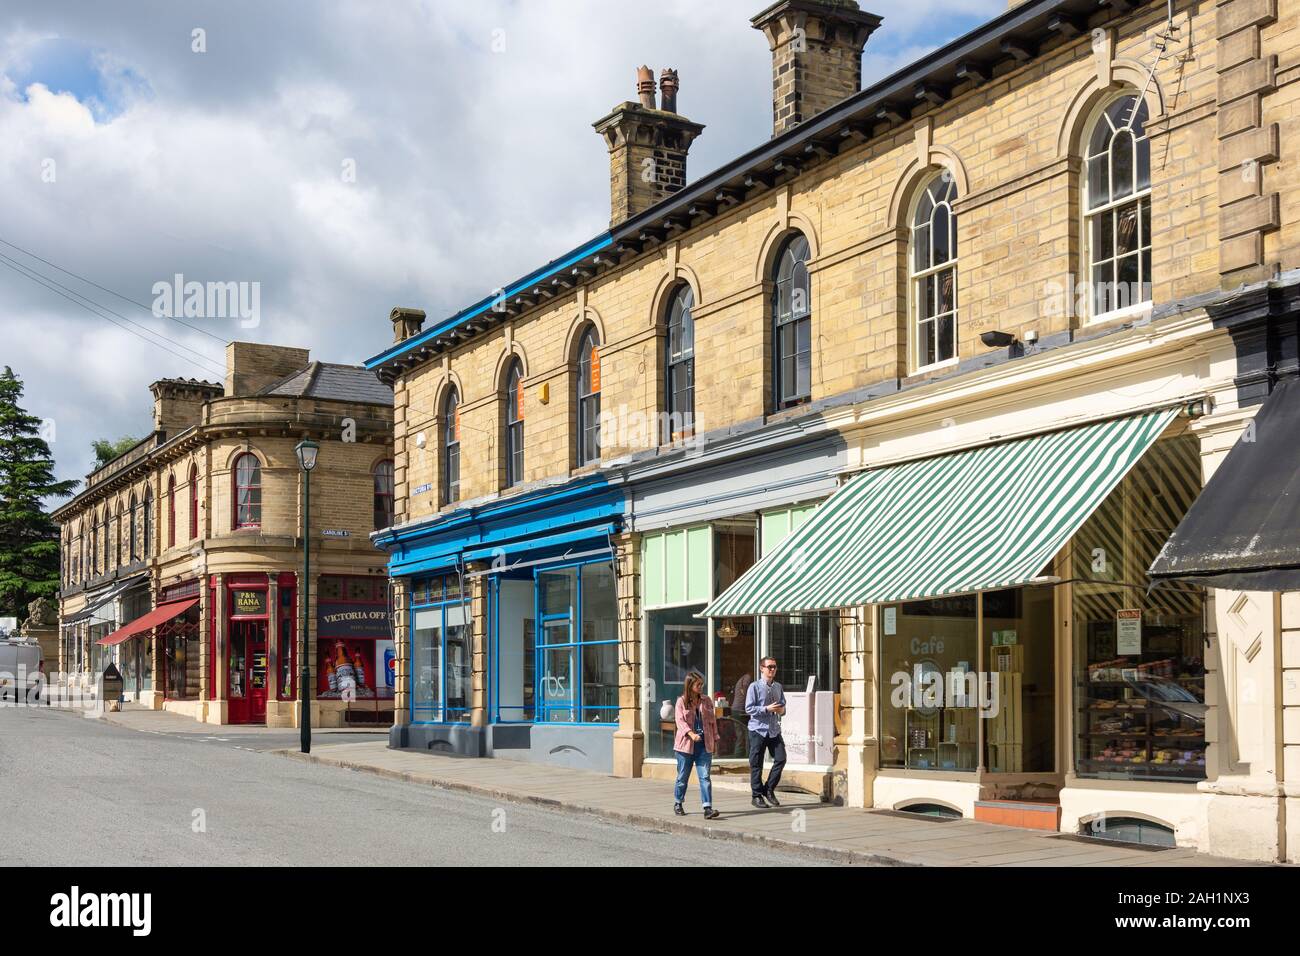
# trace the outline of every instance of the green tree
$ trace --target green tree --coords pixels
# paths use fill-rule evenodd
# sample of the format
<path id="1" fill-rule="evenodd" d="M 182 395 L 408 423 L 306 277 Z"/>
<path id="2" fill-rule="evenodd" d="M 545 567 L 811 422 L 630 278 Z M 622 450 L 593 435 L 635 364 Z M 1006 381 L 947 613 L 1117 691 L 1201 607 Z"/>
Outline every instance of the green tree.
<path id="1" fill-rule="evenodd" d="M 41 419 L 26 413 L 18 403 L 24 391 L 21 381 L 7 365 L 0 377 L 0 616 L 26 617 L 27 604 L 38 597 L 51 596 L 59 589 L 59 544 L 57 527 L 45 509 L 44 498 L 67 497 L 77 486 L 76 480 L 56 481 L 54 475 L 54 463 L 48 443 L 41 435 Z"/>
<path id="2" fill-rule="evenodd" d="M 123 436 L 115 442 L 101 439 L 92 442 L 92 448 L 96 457 L 96 468 L 105 465 L 117 458 L 136 445 L 141 439 L 129 436 Z"/>

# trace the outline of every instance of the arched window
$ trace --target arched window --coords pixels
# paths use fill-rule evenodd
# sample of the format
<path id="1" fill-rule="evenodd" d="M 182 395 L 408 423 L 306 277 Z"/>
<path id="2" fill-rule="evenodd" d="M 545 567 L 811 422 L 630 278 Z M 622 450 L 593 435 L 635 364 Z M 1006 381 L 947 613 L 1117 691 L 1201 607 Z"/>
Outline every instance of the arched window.
<path id="1" fill-rule="evenodd" d="M 128 517 L 129 539 L 129 560 L 133 563 L 139 559 L 139 554 L 136 524 L 137 510 L 138 506 L 136 496 L 132 491 L 129 501 Z"/>
<path id="2" fill-rule="evenodd" d="M 695 303 L 691 287 L 683 282 L 675 292 L 669 304 L 665 358 L 666 380 L 665 385 L 666 409 L 665 440 L 670 441 L 693 434 L 694 404 L 694 333 L 692 310 Z"/>
<path id="3" fill-rule="evenodd" d="M 153 505 L 152 484 L 146 484 L 143 507 L 143 551 L 145 557 L 150 557 L 152 553 L 153 531 L 154 524 L 153 517 Z"/>
<path id="4" fill-rule="evenodd" d="M 578 419 L 576 464 L 580 467 L 595 461 L 600 457 L 600 407 L 601 373 L 598 339 L 594 327 L 589 327 L 581 337 L 578 354 L 578 373 L 576 381 L 576 391 Z"/>
<path id="5" fill-rule="evenodd" d="M 246 452 L 236 460 L 234 471 L 234 495 L 233 525 L 235 529 L 260 528 L 262 515 L 261 502 L 261 474 L 260 463 L 255 455 Z"/>
<path id="6" fill-rule="evenodd" d="M 809 400 L 811 396 L 811 300 L 808 267 L 809 246 L 805 236 L 796 233 L 786 241 L 776 262 L 773 296 L 773 400 L 775 409 L 787 408 Z"/>
<path id="7" fill-rule="evenodd" d="M 95 518 L 95 522 L 92 539 L 93 565 L 93 571 L 97 575 L 104 569 L 104 561 L 101 550 L 102 536 L 105 512 L 102 508 Z"/>
<path id="8" fill-rule="evenodd" d="M 1090 128 L 1084 162 L 1084 207 L 1087 278 L 1091 285 L 1091 310 L 1093 318 L 1151 301 L 1150 166 L 1150 144 L 1144 127 L 1149 115 L 1146 102 L 1133 95 L 1126 95 L 1107 104 Z"/>
<path id="9" fill-rule="evenodd" d="M 458 397 L 455 387 L 449 389 L 444 401 L 443 414 L 443 473 L 442 477 L 443 503 L 448 504 L 458 500 L 460 496 L 460 424 L 458 408 Z"/>
<path id="10" fill-rule="evenodd" d="M 80 525 L 75 525 L 72 530 L 71 549 L 70 584 L 78 583 L 80 579 L 81 551 L 83 545 Z"/>
<path id="11" fill-rule="evenodd" d="M 120 560 L 118 545 L 118 525 L 116 511 L 111 508 L 107 513 L 106 544 L 106 551 L 105 570 L 116 566 Z"/>
<path id="12" fill-rule="evenodd" d="M 189 474 L 189 536 L 192 541 L 199 537 L 199 507 L 198 484 L 198 474 L 196 465 L 192 465 Z"/>
<path id="13" fill-rule="evenodd" d="M 394 463 L 390 460 L 384 460 L 376 465 L 373 476 L 373 514 L 375 531 L 392 526 L 394 522 Z"/>
<path id="14" fill-rule="evenodd" d="M 517 358 L 511 361 L 506 379 L 506 388 L 504 396 L 505 410 L 504 420 L 505 432 L 503 446 L 505 450 L 505 487 L 512 487 L 521 483 L 524 475 L 524 427 L 523 388 L 522 384 L 523 374 L 521 362 Z"/>
<path id="15" fill-rule="evenodd" d="M 170 548 L 175 546 L 176 540 L 175 479 L 175 475 L 169 475 L 167 491 L 167 509 L 168 513 L 167 546 Z"/>
<path id="16" fill-rule="evenodd" d="M 909 261 L 910 267 L 910 309 L 912 316 L 913 368 L 919 370 L 954 360 L 957 355 L 957 223 L 951 205 L 959 197 L 951 174 L 939 173 L 926 182 L 919 191 L 911 220 Z"/>
<path id="17" fill-rule="evenodd" d="M 130 524 L 132 517 L 132 512 L 126 503 L 121 503 L 118 510 L 119 521 L 118 540 L 118 563 L 122 565 L 128 564 L 131 559 L 129 546 L 130 530 Z"/>

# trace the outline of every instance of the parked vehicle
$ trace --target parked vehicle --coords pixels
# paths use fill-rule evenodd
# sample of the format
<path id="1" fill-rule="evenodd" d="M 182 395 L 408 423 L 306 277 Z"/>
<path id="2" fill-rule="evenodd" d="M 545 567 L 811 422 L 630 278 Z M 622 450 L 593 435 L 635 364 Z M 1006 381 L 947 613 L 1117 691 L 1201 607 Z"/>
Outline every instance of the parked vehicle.
<path id="1" fill-rule="evenodd" d="M 28 691 L 32 690 L 39 695 L 44 665 L 42 649 L 38 642 L 9 637 L 0 639 L 0 699 L 20 702 L 27 699 Z"/>

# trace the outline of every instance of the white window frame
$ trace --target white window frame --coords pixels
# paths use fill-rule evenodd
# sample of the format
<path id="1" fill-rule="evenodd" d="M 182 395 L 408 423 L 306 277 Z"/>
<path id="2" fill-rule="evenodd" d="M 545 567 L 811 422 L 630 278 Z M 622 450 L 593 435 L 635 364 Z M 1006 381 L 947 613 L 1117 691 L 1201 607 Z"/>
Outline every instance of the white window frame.
<path id="1" fill-rule="evenodd" d="M 1143 276 L 1143 250 L 1151 258 L 1153 247 L 1150 236 L 1143 233 L 1141 202 L 1146 201 L 1149 221 L 1152 189 L 1149 149 L 1146 187 L 1091 209 L 1091 163 L 1102 158 L 1108 165 L 1107 186 L 1114 182 L 1113 153 L 1109 145 L 1116 131 L 1112 123 L 1112 134 L 1105 153 L 1090 157 L 1092 137 L 1099 123 L 1110 123 L 1107 112 L 1114 104 L 1130 98 L 1140 105 L 1143 101 L 1139 91 L 1129 89 L 1106 99 L 1091 113 L 1080 141 L 1081 171 L 1080 207 L 1079 211 L 1082 245 L 1081 281 L 1087 297 L 1075 295 L 1076 300 L 1083 298 L 1086 304 L 1082 317 L 1086 324 L 1098 323 L 1142 317 L 1150 314 L 1153 306 L 1150 275 Z M 1138 262 L 1138 289 L 1145 287 L 1146 297 L 1099 314 L 1095 309 L 1093 229 L 1092 223 L 1103 214 L 1115 217 L 1119 210 L 1135 204 L 1138 208 L 1138 233 L 1136 251 Z M 1117 237 L 1112 231 L 1112 254 L 1110 258 L 1112 281 L 1117 285 L 1115 268 L 1120 257 L 1116 255 Z M 1135 156 L 1133 174 L 1135 187 L 1140 177 Z M 1144 127 L 1143 136 L 1134 139 L 1149 141 L 1149 136 Z"/>
<path id="2" fill-rule="evenodd" d="M 958 218 L 952 208 L 952 202 L 960 198 L 950 171 L 943 169 L 923 181 L 916 191 L 909 210 L 908 221 L 907 267 L 908 277 L 908 322 L 909 365 L 913 375 L 955 365 L 959 362 L 960 276 L 957 236 Z M 952 256 L 943 262 L 918 271 L 915 266 L 918 225 L 915 219 L 922 200 L 928 194 L 935 208 L 946 206 L 949 215 Z M 921 364 L 921 327 L 923 322 L 937 326 L 941 318 L 950 313 L 952 317 L 953 331 L 953 353 L 951 357 L 927 364 Z M 926 279 L 938 275 L 949 270 L 953 273 L 953 306 L 951 312 L 938 312 L 932 317 L 922 318 L 921 311 L 924 298 L 920 291 Z M 933 227 L 933 208 L 930 218 L 925 225 Z M 942 188 L 935 192 L 935 186 L 942 183 Z M 928 241 L 932 243 L 932 227 Z M 950 186 L 952 195 L 947 195 Z M 946 198 L 937 199 L 940 194 Z"/>

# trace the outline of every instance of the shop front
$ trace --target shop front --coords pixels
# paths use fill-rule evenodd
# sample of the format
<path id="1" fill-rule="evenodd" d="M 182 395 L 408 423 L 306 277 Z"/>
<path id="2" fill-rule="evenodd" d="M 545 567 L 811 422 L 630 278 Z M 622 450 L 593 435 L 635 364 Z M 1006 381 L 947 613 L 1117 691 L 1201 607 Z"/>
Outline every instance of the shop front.
<path id="1" fill-rule="evenodd" d="M 1206 776 L 1203 592 L 1195 587 L 1148 592 L 1147 568 L 1200 489 L 1198 444 L 1174 409 L 1157 410 L 862 472 L 850 481 L 705 612 L 715 618 L 747 612 L 763 615 L 842 608 L 859 622 L 850 638 L 868 669 L 876 718 L 862 749 L 872 755 L 862 800 L 867 806 L 1006 821 L 1010 812 L 1026 825 L 1074 830 L 1096 818 L 1123 829 L 1141 818 L 1150 842 L 1172 839 L 1178 812 L 1162 818 L 1135 789 L 1151 785 L 1167 796 L 1196 800 L 1196 783 Z M 1105 814 L 1084 812 L 1097 790 L 1118 787 L 1129 794 L 1130 813 L 1108 799 Z"/>
<path id="2" fill-rule="evenodd" d="M 63 618 L 62 623 L 64 638 L 64 666 L 72 680 L 87 680 L 93 685 L 109 664 L 115 662 L 116 652 L 112 646 L 104 644 L 104 639 L 123 625 L 140 605 L 148 600 L 148 587 L 146 575 L 135 574 L 115 581 L 109 585 L 86 593 L 84 604 L 78 611 Z"/>
<path id="3" fill-rule="evenodd" d="M 613 770 L 613 739 L 620 722 L 620 665 L 626 663 L 626 646 L 620 638 L 617 573 L 613 552 L 608 539 L 581 553 L 541 558 L 530 568 L 521 560 L 486 577 L 492 652 L 490 754 L 501 758 L 536 760 L 588 769 Z"/>
<path id="4" fill-rule="evenodd" d="M 228 575 L 224 581 L 227 588 L 224 667 L 228 722 L 234 724 L 265 724 L 271 675 L 269 635 L 270 608 L 269 581 L 266 574 L 252 575 Z"/>
<path id="5" fill-rule="evenodd" d="M 532 761 L 609 772 L 614 768 L 615 737 L 626 709 L 620 693 L 630 681 L 628 639 L 621 624 L 620 602 L 626 599 L 621 538 L 624 492 L 598 477 L 459 510 L 416 526 L 396 529 L 377 538 L 376 544 L 391 551 L 390 570 L 398 596 L 395 692 L 397 720 L 390 738 L 393 747 Z"/>
<path id="6" fill-rule="evenodd" d="M 642 708 L 638 716 L 645 739 L 641 774 L 670 779 L 675 773 L 673 707 L 691 671 L 701 674 L 718 716 L 719 740 L 714 759 L 715 773 L 748 773 L 748 717 L 744 711 L 745 693 L 758 674 L 760 657 L 776 657 L 790 706 L 785 723 L 788 784 L 832 796 L 840 686 L 840 621 L 836 612 L 765 616 L 743 613 L 717 617 L 703 616 L 706 608 L 806 521 L 836 485 L 835 473 L 843 466 L 843 443 L 833 431 L 810 437 L 792 428 L 776 428 L 765 434 L 708 443 L 702 455 L 673 464 L 652 462 L 632 471 L 633 520 L 640 535 L 640 579 Z"/>
<path id="7" fill-rule="evenodd" d="M 387 579 L 370 576 L 321 575 L 317 580 L 316 675 L 315 697 L 319 704 L 324 727 L 351 724 L 392 724 L 395 689 L 395 645 L 392 633 Z M 284 661 L 292 661 L 292 627 L 281 628 L 281 690 L 292 694 L 293 675 L 284 671 Z"/>

